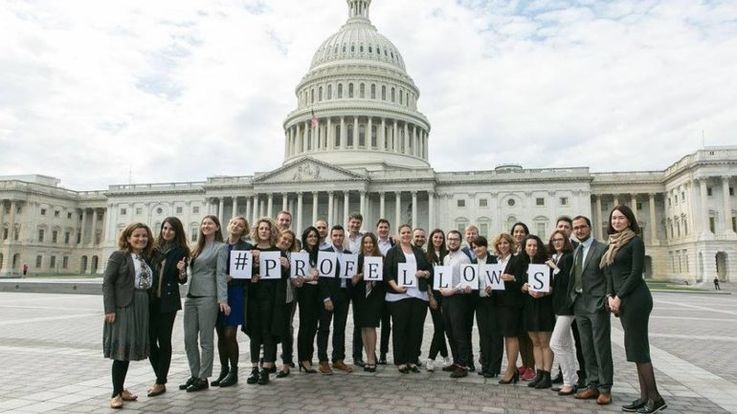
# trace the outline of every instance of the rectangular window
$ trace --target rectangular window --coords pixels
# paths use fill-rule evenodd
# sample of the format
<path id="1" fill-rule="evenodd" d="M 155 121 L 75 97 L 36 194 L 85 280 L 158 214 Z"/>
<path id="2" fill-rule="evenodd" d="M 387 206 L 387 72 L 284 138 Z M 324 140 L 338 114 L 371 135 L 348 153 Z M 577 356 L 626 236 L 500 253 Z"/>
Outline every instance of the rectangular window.
<path id="1" fill-rule="evenodd" d="M 195 242 L 197 241 L 198 233 L 198 229 L 196 228 L 192 228 L 191 231 L 191 242 Z"/>
<path id="2" fill-rule="evenodd" d="M 46 214 L 46 210 L 45 208 L 41 208 L 40 213 L 43 216 L 47 215 Z"/>
<path id="3" fill-rule="evenodd" d="M 60 212 L 59 210 L 55 210 L 54 215 L 55 217 L 59 217 L 60 216 Z"/>
<path id="4" fill-rule="evenodd" d="M 479 232 L 481 236 L 487 237 L 488 233 L 488 224 L 484 223 L 480 223 L 482 224 L 479 224 Z"/>
<path id="5" fill-rule="evenodd" d="M 457 200 L 457 207 L 465 207 L 465 200 L 461 199 Z"/>
<path id="6" fill-rule="evenodd" d="M 67 269 L 68 268 L 69 260 L 69 256 L 63 256 L 62 263 L 62 267 L 63 269 Z"/>
<path id="7" fill-rule="evenodd" d="M 674 202 L 677 206 L 678 202 L 678 195 L 675 195 L 674 198 Z"/>
<path id="8" fill-rule="evenodd" d="M 457 226 L 457 230 L 463 234 L 465 230 L 466 225 L 463 223 L 458 223 Z"/>
<path id="9" fill-rule="evenodd" d="M 537 236 L 541 238 L 542 240 L 546 240 L 546 227 L 547 227 L 546 223 L 538 223 L 536 224 L 537 230 Z"/>
<path id="10" fill-rule="evenodd" d="M 141 207 L 137 207 L 136 209 L 135 207 L 135 214 L 137 215 L 141 215 L 143 211 Z"/>
<path id="11" fill-rule="evenodd" d="M 44 237 L 45 233 L 44 229 L 39 229 L 38 232 L 38 242 L 44 243 Z"/>
<path id="12" fill-rule="evenodd" d="M 120 214 L 121 216 L 125 216 L 127 213 L 127 209 L 125 208 L 121 208 L 120 210 Z"/>
<path id="13" fill-rule="evenodd" d="M 568 197 L 560 197 L 560 205 L 564 206 L 568 205 Z"/>
<path id="14" fill-rule="evenodd" d="M 712 196 L 712 189 L 711 187 L 707 187 L 707 196 Z"/>
<path id="15" fill-rule="evenodd" d="M 200 210 L 200 207 L 198 206 L 193 206 L 192 210 L 193 214 L 199 214 Z"/>
<path id="16" fill-rule="evenodd" d="M 709 224 L 710 232 L 715 233 L 715 217 L 709 217 Z"/>
<path id="17" fill-rule="evenodd" d="M 668 199 L 668 205 L 669 207 L 672 206 L 672 201 L 670 197 Z"/>
<path id="18" fill-rule="evenodd" d="M 642 210 L 643 206 L 642 202 L 636 202 L 636 209 L 638 210 Z"/>
<path id="19" fill-rule="evenodd" d="M 52 231 L 52 241 L 53 243 L 57 243 L 58 241 L 58 231 Z"/>
<path id="20" fill-rule="evenodd" d="M 37 255 L 36 258 L 36 268 L 41 268 L 42 264 L 43 255 Z"/>
<path id="21" fill-rule="evenodd" d="M 67 214 L 67 219 L 72 219 L 72 214 L 73 213 L 69 212 Z"/>
<path id="22" fill-rule="evenodd" d="M 484 198 L 483 198 L 479 200 L 479 207 L 487 207 L 488 205 L 488 199 Z"/>
<path id="23" fill-rule="evenodd" d="M 685 192 L 683 192 L 682 191 L 681 196 L 682 201 L 685 201 Z"/>
<path id="24" fill-rule="evenodd" d="M 539 206 L 544 206 L 545 204 L 545 199 L 543 198 L 538 197 L 537 199 L 536 197 L 536 205 Z"/>
<path id="25" fill-rule="evenodd" d="M 729 194 L 730 196 L 734 196 L 734 189 L 733 187 L 729 187 Z"/>
<path id="26" fill-rule="evenodd" d="M 65 244 L 69 244 L 70 240 L 70 232 L 65 232 L 64 241 Z"/>
<path id="27" fill-rule="evenodd" d="M 8 233 L 9 235 L 8 230 L 9 232 L 8 228 L 4 228 L 3 231 L 3 235 L 2 239 L 4 240 L 8 239 Z"/>
<path id="28" fill-rule="evenodd" d="M 732 216 L 732 230 L 735 232 L 737 232 L 737 217 Z"/>
<path id="29" fill-rule="evenodd" d="M 176 213 L 178 214 L 182 214 L 183 210 L 183 209 L 181 206 L 177 206 L 176 209 Z"/>
<path id="30" fill-rule="evenodd" d="M 51 256 L 50 259 L 49 265 L 49 269 L 54 270 L 56 266 L 56 256 Z"/>

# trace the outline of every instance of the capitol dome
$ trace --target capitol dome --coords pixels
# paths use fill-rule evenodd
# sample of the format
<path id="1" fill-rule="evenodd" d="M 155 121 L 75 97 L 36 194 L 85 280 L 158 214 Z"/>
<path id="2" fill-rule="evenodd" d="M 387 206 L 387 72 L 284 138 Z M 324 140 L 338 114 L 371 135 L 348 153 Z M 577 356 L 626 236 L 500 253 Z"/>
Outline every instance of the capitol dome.
<path id="1" fill-rule="evenodd" d="M 426 117 L 417 110 L 418 89 L 406 71 L 404 61 L 397 47 L 371 24 L 369 17 L 370 0 L 347 0 L 349 18 L 339 31 L 326 39 L 315 52 L 309 70 L 296 87 L 297 109 L 290 113 L 284 123 L 286 138 L 285 165 L 308 156 L 350 169 L 361 168 L 372 170 L 391 168 L 429 168 L 427 149 L 430 125 Z"/>

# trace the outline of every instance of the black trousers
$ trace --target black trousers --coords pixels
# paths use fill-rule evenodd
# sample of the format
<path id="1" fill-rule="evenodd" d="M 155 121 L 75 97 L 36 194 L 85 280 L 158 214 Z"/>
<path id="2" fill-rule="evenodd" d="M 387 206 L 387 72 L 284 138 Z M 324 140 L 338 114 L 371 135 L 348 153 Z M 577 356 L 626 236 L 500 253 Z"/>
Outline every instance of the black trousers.
<path id="1" fill-rule="evenodd" d="M 318 358 L 320 362 L 324 362 L 328 361 L 327 349 L 330 332 L 330 326 L 332 320 L 333 328 L 332 343 L 333 347 L 332 352 L 332 362 L 345 360 L 345 332 L 350 300 L 347 289 L 341 288 L 337 296 L 333 298 L 334 311 L 330 312 L 324 309 L 324 303 L 321 306 L 317 340 L 318 350 Z"/>
<path id="2" fill-rule="evenodd" d="M 276 355 L 277 343 L 272 331 L 272 318 L 275 304 L 272 299 L 258 297 L 253 300 L 252 304 L 248 309 L 252 312 L 256 312 L 256 316 L 252 319 L 255 323 L 250 332 L 250 346 L 251 360 L 252 364 L 258 364 L 261 347 L 263 345 L 263 361 L 266 363 L 272 363 L 276 361 Z"/>
<path id="3" fill-rule="evenodd" d="M 407 298 L 394 302 L 387 302 L 392 317 L 394 364 L 396 365 L 413 364 L 418 361 L 421 350 L 424 322 L 427 312 L 428 305 L 425 301 L 415 298 Z"/>
<path id="4" fill-rule="evenodd" d="M 297 295 L 299 307 L 299 326 L 297 344 L 299 361 L 312 361 L 314 350 L 314 346 L 320 313 L 323 304 L 319 297 L 319 289 L 317 285 L 305 284 L 297 290 Z"/>
<path id="5" fill-rule="evenodd" d="M 442 302 L 443 300 L 441 295 L 438 294 L 434 296 L 439 306 L 437 310 L 430 309 L 431 316 L 434 330 L 429 352 L 429 359 L 435 360 L 438 354 L 445 358 L 448 357 L 448 348 L 446 342 L 446 332 L 442 309 Z"/>
<path id="6" fill-rule="evenodd" d="M 380 347 L 380 355 L 386 355 L 389 350 L 389 345 L 391 333 L 391 314 L 388 306 L 385 301 L 382 307 L 381 322 Z"/>
<path id="7" fill-rule="evenodd" d="M 457 294 L 443 298 L 443 309 L 446 325 L 446 332 L 448 332 L 449 341 L 454 364 L 467 367 L 472 363 L 471 344 L 468 320 L 473 320 L 473 308 L 471 303 L 475 299 L 469 294 Z"/>
<path id="8" fill-rule="evenodd" d="M 353 333 L 352 338 L 352 355 L 354 363 L 359 360 L 362 360 L 363 352 L 363 344 L 361 332 L 361 329 L 358 325 L 358 312 L 357 314 L 354 304 L 352 307 Z"/>
<path id="9" fill-rule="evenodd" d="M 158 301 L 152 301 L 152 305 L 150 309 L 149 330 L 150 350 L 149 360 L 156 376 L 156 384 L 166 384 L 172 356 L 172 333 L 177 311 L 172 312 L 162 313 L 154 309 L 159 307 Z"/>
<path id="10" fill-rule="evenodd" d="M 285 324 L 283 329 L 284 337 L 281 341 L 281 346 L 282 352 L 281 357 L 283 365 L 294 366 L 293 353 L 294 336 L 293 333 L 293 320 L 297 305 L 297 301 L 293 300 L 292 302 L 284 305 L 285 307 L 284 313 L 286 317 L 284 321 Z"/>
<path id="11" fill-rule="evenodd" d="M 493 374 L 500 374 L 504 348 L 504 342 L 499 321 L 499 317 L 497 309 L 492 299 L 488 298 L 479 298 L 476 303 L 476 316 L 479 333 L 480 343 L 480 351 L 482 364 L 481 371 Z"/>

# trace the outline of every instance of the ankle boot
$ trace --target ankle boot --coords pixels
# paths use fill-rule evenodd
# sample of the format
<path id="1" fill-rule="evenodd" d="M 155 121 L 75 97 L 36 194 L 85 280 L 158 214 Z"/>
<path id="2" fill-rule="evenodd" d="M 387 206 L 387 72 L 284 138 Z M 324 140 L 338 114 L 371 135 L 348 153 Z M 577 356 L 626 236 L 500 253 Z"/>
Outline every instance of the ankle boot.
<path id="1" fill-rule="evenodd" d="M 258 384 L 260 385 L 264 385 L 268 384 L 270 380 L 269 377 L 269 372 L 270 371 L 265 368 L 263 368 L 260 373 L 258 380 Z"/>
<path id="2" fill-rule="evenodd" d="M 537 370 L 536 375 L 527 385 L 532 388 L 536 387 L 537 384 L 542 380 L 543 374 L 542 375 L 543 371 L 541 370 Z"/>
<path id="3" fill-rule="evenodd" d="M 253 367 L 249 376 L 247 379 L 247 384 L 255 384 L 258 382 L 259 376 L 259 371 L 258 367 Z"/>
<path id="4" fill-rule="evenodd" d="M 551 387 L 552 386 L 551 381 L 551 373 L 548 371 L 542 371 L 542 379 L 536 384 L 535 388 L 538 389 L 546 389 Z"/>
<path id="5" fill-rule="evenodd" d="M 238 382 L 238 368 L 236 367 L 232 367 L 234 368 L 231 368 L 227 375 L 219 384 L 220 387 L 228 387 L 234 385 Z"/>
<path id="6" fill-rule="evenodd" d="M 229 368 L 227 365 L 223 365 L 222 367 L 221 365 L 221 370 L 219 376 L 215 380 L 211 382 L 211 385 L 215 387 L 219 386 L 221 381 L 227 376 L 229 372 Z"/>

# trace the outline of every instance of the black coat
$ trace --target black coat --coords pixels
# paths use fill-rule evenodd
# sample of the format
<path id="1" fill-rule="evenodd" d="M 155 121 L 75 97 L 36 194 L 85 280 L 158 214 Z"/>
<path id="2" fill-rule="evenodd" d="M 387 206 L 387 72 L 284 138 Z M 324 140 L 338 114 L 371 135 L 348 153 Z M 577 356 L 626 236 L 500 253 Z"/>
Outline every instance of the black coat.
<path id="1" fill-rule="evenodd" d="M 560 271 L 553 278 L 552 282 L 553 292 L 553 308 L 556 315 L 573 315 L 573 305 L 569 293 L 569 285 L 571 282 L 571 275 L 570 275 L 573 265 L 573 253 L 564 253 L 558 260 L 557 265 Z"/>
<path id="2" fill-rule="evenodd" d="M 151 292 L 152 301 L 151 299 L 152 311 L 157 311 L 161 313 L 166 313 L 175 312 L 181 309 L 181 302 L 179 286 L 187 282 L 187 278 L 186 273 L 183 278 L 178 277 L 180 273 L 176 264 L 186 256 L 186 252 L 184 248 L 180 247 L 176 247 L 165 253 L 158 251 L 154 252 L 153 267 L 153 282 Z M 161 277 L 161 293 L 159 298 L 156 297 L 156 293 L 159 283 Z"/>
<path id="3" fill-rule="evenodd" d="M 392 279 L 396 284 L 397 276 L 397 265 L 400 263 L 406 263 L 406 257 L 401 247 L 398 245 L 388 249 L 384 262 L 384 280 L 386 284 L 386 291 L 392 293 L 400 293 L 393 290 L 388 282 Z M 427 291 L 429 282 L 432 278 L 433 272 L 432 264 L 427 260 L 426 253 L 420 248 L 412 246 L 413 253 L 417 264 L 417 270 L 427 271 L 431 273 L 428 278 L 418 278 L 418 287 L 420 291 Z"/>
<path id="4" fill-rule="evenodd" d="M 521 264 L 521 259 L 517 255 L 512 255 L 507 263 L 504 273 L 508 274 L 515 275 L 516 279 L 515 281 L 504 281 L 505 290 L 494 290 L 492 295 L 496 298 L 496 303 L 501 306 L 522 307 L 524 299 L 524 295 L 521 291 L 521 287 L 526 281 L 526 275 Z"/>
<path id="5" fill-rule="evenodd" d="M 341 289 L 341 278 L 339 277 L 340 271 L 340 264 L 339 260 L 336 264 L 335 274 L 333 278 L 325 277 L 319 277 L 318 284 L 320 299 L 322 300 L 331 299 L 334 303 Z M 351 297 L 352 281 L 346 278 L 346 288 L 348 291 L 348 296 Z M 320 250 L 327 252 L 336 252 L 336 251 L 333 245 L 330 248 Z M 343 250 L 342 254 L 353 254 L 348 250 Z"/>

